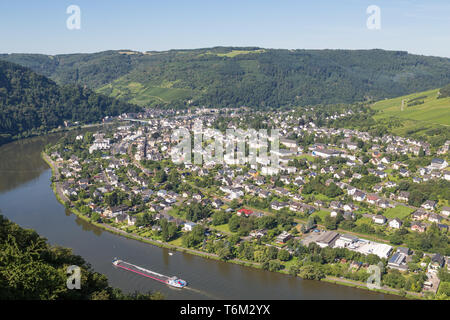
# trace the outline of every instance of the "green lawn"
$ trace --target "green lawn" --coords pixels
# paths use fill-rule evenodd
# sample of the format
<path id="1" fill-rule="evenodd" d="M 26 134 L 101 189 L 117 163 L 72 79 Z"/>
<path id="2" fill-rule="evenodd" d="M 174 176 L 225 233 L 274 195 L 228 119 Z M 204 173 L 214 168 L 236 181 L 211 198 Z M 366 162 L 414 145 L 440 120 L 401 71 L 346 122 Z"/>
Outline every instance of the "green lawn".
<path id="1" fill-rule="evenodd" d="M 323 222 L 326 216 L 330 215 L 330 212 L 329 211 L 319 210 L 321 211 L 317 211 L 310 215 L 313 217 L 319 216 L 322 222 Z"/>
<path id="2" fill-rule="evenodd" d="M 333 200 L 335 198 L 331 198 L 323 194 L 314 194 L 315 199 L 317 200 L 326 201 L 326 202 L 329 201 Z"/>
<path id="3" fill-rule="evenodd" d="M 410 214 L 415 210 L 408 207 L 401 205 L 399 205 L 394 208 L 390 208 L 385 211 L 384 216 L 387 218 L 392 219 L 396 218 L 403 219 L 410 215 Z"/>
<path id="4" fill-rule="evenodd" d="M 360 219 L 356 220 L 355 224 L 359 226 L 359 225 L 364 224 L 370 224 L 372 223 L 372 219 L 367 217 L 361 217 Z"/>
<path id="5" fill-rule="evenodd" d="M 312 155 L 304 154 L 299 156 L 293 157 L 300 160 L 301 159 L 305 159 L 311 162 L 314 161 L 315 158 Z"/>
<path id="6" fill-rule="evenodd" d="M 176 239 L 169 242 L 168 243 L 172 245 L 178 246 L 182 246 L 182 238 L 181 236 Z"/>
<path id="7" fill-rule="evenodd" d="M 232 234 L 233 232 L 232 233 L 229 229 L 229 225 L 227 224 L 229 223 L 215 226 L 211 226 L 212 229 L 215 229 L 220 231 L 224 233 Z"/>
<path id="8" fill-rule="evenodd" d="M 293 257 L 288 261 L 283 261 L 281 262 L 285 267 L 285 269 L 287 272 L 292 265 L 296 265 L 298 263 L 298 259 L 297 257 Z"/>

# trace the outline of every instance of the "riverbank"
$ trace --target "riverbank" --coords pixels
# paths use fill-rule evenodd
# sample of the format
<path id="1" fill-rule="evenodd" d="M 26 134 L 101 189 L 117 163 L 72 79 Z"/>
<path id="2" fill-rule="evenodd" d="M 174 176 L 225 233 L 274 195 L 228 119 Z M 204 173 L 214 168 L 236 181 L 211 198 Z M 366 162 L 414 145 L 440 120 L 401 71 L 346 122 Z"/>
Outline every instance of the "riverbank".
<path id="1" fill-rule="evenodd" d="M 368 290 L 385 294 L 393 295 L 397 295 L 405 298 L 412 299 L 424 299 L 423 295 L 419 293 L 411 292 L 405 292 L 404 294 L 399 290 L 391 288 L 385 286 L 379 289 L 375 288 L 371 289 L 368 288 L 366 283 L 361 282 L 343 278 L 339 278 L 330 276 L 328 276 L 320 281 L 322 281 L 356 288 L 361 289 Z"/>
<path id="2" fill-rule="evenodd" d="M 0 146 L 6 145 L 6 144 L 25 139 L 28 139 L 41 136 L 58 133 L 71 131 L 72 130 L 79 130 L 81 129 L 94 127 L 102 125 L 107 125 L 111 123 L 105 123 L 101 122 L 99 123 L 87 124 L 75 126 L 65 127 L 59 128 L 55 128 L 49 131 L 39 132 L 35 133 L 31 133 L 28 135 L 24 137 L 11 137 L 8 139 L 4 140 L 0 140 Z"/>
<path id="3" fill-rule="evenodd" d="M 243 266 L 250 267 L 258 269 L 262 269 L 262 265 L 258 263 L 247 262 L 238 259 L 234 259 L 225 261 L 221 259 L 215 254 L 209 253 L 174 245 L 164 242 L 144 237 L 110 226 L 106 224 L 93 221 L 84 215 L 72 206 L 67 206 L 69 199 L 63 194 L 59 184 L 59 171 L 56 165 L 44 151 L 41 155 L 45 162 L 48 164 L 52 171 L 52 179 L 53 180 L 51 187 L 58 201 L 78 217 L 90 224 L 110 233 L 166 249 L 194 255 L 204 258 L 214 260 L 225 262 L 229 262 Z M 399 290 L 389 288 L 389 290 L 385 289 L 369 289 L 365 283 L 358 282 L 346 279 L 341 279 L 327 276 L 322 281 L 376 292 L 403 297 L 406 296 Z M 421 298 L 420 296 L 415 296 L 414 293 L 407 293 L 406 298 L 414 299 Z M 288 274 L 286 270 L 282 270 L 277 273 Z"/>

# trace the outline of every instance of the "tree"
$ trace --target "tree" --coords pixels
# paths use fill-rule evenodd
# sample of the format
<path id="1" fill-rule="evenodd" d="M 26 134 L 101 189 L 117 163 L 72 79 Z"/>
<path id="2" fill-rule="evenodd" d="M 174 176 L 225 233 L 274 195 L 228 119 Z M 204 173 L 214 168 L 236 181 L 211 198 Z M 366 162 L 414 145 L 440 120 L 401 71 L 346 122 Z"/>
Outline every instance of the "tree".
<path id="1" fill-rule="evenodd" d="M 196 225 L 192 230 L 192 231 L 185 233 L 182 237 L 182 242 L 184 246 L 189 247 L 194 247 L 202 243 L 205 238 L 205 232 L 204 228 L 200 225 Z"/>
<path id="2" fill-rule="evenodd" d="M 217 253 L 220 259 L 225 260 L 225 261 L 228 260 L 232 258 L 232 252 L 229 246 L 225 246 L 220 249 L 219 249 Z"/>
<path id="3" fill-rule="evenodd" d="M 275 260 L 270 260 L 269 263 L 268 270 L 274 272 L 279 271 L 281 269 L 281 265 L 279 261 Z"/>
<path id="4" fill-rule="evenodd" d="M 406 279 L 404 277 L 398 270 L 394 269 L 388 273 L 384 275 L 382 279 L 384 284 L 385 284 L 393 288 L 398 288 L 396 289 L 405 288 L 406 283 Z"/>
<path id="5" fill-rule="evenodd" d="M 91 215 L 90 220 L 91 218 L 91 221 L 97 222 L 101 222 L 101 217 L 99 213 L 95 212 L 94 211 Z"/>
<path id="6" fill-rule="evenodd" d="M 399 184 L 399 190 L 403 191 L 407 191 L 409 189 L 410 185 L 407 181 L 401 181 Z"/>
<path id="7" fill-rule="evenodd" d="M 106 276 L 93 271 L 90 265 L 81 257 L 73 254 L 71 249 L 50 245 L 33 230 L 25 230 L 0 215 L 0 254 L 1 258 L 0 267 L 0 300 L 76 300 L 99 299 L 103 300 L 122 299 L 138 299 L 134 296 L 122 293 L 121 290 L 110 287 Z M 77 290 L 71 290 L 67 288 L 67 269 L 68 265 L 75 265 L 81 268 L 81 288 Z M 151 299 L 161 298 L 161 295 L 149 293 L 144 296 Z M 143 293 L 138 297 L 144 297 Z"/>
<path id="8" fill-rule="evenodd" d="M 237 232 L 239 228 L 240 224 L 240 219 L 237 215 L 233 215 L 229 220 L 228 223 L 230 231 L 235 232 Z"/>
<path id="9" fill-rule="evenodd" d="M 161 236 L 162 240 L 166 242 L 171 240 L 176 234 L 178 230 L 178 227 L 174 224 L 176 223 L 169 222 L 165 219 L 161 219 L 160 221 L 161 231 Z"/>
<path id="10" fill-rule="evenodd" d="M 157 183 L 165 183 L 163 182 L 167 181 L 167 175 L 164 170 L 159 170 L 156 174 L 154 179 L 155 179 L 156 184 Z"/>
<path id="11" fill-rule="evenodd" d="M 111 194 L 107 194 L 105 197 L 105 201 L 108 205 L 108 206 L 112 207 L 117 205 L 118 203 L 118 196 L 116 192 L 114 190 Z"/>
<path id="12" fill-rule="evenodd" d="M 233 234 L 235 235 L 231 235 L 229 238 L 229 241 L 231 245 L 236 245 L 240 240 L 240 236 L 236 234 Z"/>
<path id="13" fill-rule="evenodd" d="M 280 261 L 288 261 L 290 259 L 290 255 L 288 251 L 284 249 L 280 250 L 279 251 L 277 257 Z"/>
<path id="14" fill-rule="evenodd" d="M 257 250 L 253 252 L 254 258 L 254 260 L 257 262 L 261 263 L 265 262 L 269 260 L 267 256 L 265 251 L 263 250 Z"/>
<path id="15" fill-rule="evenodd" d="M 309 217 L 306 225 L 306 230 L 308 231 L 314 228 L 316 225 L 314 217 Z"/>
<path id="16" fill-rule="evenodd" d="M 336 197 L 342 194 L 343 194 L 343 192 L 335 183 L 331 183 L 328 187 L 326 187 L 324 194 L 329 197 L 332 198 Z"/>
<path id="17" fill-rule="evenodd" d="M 291 265 L 289 268 L 289 274 L 294 275 L 292 276 L 297 276 L 297 273 L 298 275 L 300 269 L 299 267 L 295 265 Z"/>
<path id="18" fill-rule="evenodd" d="M 397 231 L 398 232 L 394 232 L 390 237 L 390 243 L 394 244 L 395 245 L 401 245 L 403 242 L 403 235 Z"/>
<path id="19" fill-rule="evenodd" d="M 229 205 L 231 209 L 232 208 L 234 210 L 236 210 L 239 206 L 239 201 L 237 199 L 233 199 L 230 203 Z"/>
<path id="20" fill-rule="evenodd" d="M 265 215 L 265 216 L 262 217 L 258 219 L 257 224 L 258 222 L 258 228 L 263 229 L 274 229 L 272 228 L 276 227 L 277 223 L 276 219 L 274 217 Z"/>
<path id="21" fill-rule="evenodd" d="M 209 205 L 205 206 L 200 203 L 193 203 L 183 210 L 185 214 L 186 219 L 190 221 L 196 222 L 199 220 L 209 217 L 212 212 L 212 211 Z"/>
<path id="22" fill-rule="evenodd" d="M 410 194 L 409 201 L 408 199 L 408 204 L 413 206 L 420 207 L 422 203 L 426 200 L 426 198 L 424 194 L 417 190 L 413 190 Z"/>
<path id="23" fill-rule="evenodd" d="M 266 254 L 269 259 L 276 259 L 278 255 L 278 250 L 277 248 L 272 246 L 268 246 L 267 248 L 266 246 Z"/>
<path id="24" fill-rule="evenodd" d="M 330 217 L 332 216 L 326 215 L 324 221 L 325 219 L 324 223 L 325 227 L 329 230 L 335 230 L 337 229 L 337 225 L 336 218 Z"/>
<path id="25" fill-rule="evenodd" d="M 423 148 L 424 147 L 420 147 L 419 154 L 418 152 L 418 157 L 424 157 L 425 156 L 425 152 Z"/>
<path id="26" fill-rule="evenodd" d="M 212 224 L 215 226 L 224 224 L 228 222 L 231 216 L 230 214 L 222 211 L 218 211 L 220 212 L 215 212 L 212 216 Z"/>
<path id="27" fill-rule="evenodd" d="M 325 274 L 321 271 L 319 267 L 312 265 L 306 265 L 301 267 L 300 267 L 298 276 L 299 275 L 302 279 L 311 280 L 319 280 L 325 277 Z"/>

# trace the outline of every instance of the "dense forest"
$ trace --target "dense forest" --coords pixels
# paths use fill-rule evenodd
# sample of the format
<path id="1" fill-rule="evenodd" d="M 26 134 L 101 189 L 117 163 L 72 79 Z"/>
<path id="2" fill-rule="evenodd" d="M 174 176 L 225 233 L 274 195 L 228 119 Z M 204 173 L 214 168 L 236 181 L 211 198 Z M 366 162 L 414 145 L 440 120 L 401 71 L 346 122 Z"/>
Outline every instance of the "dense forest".
<path id="1" fill-rule="evenodd" d="M 97 122 L 107 115 L 113 116 L 126 112 L 133 112 L 138 111 L 140 107 L 98 94 L 87 88 L 73 85 L 58 86 L 55 82 L 24 67 L 8 62 L 0 61 L 0 144 L 14 138 L 26 137 L 30 134 L 44 132 L 62 125 L 65 120 L 82 123 Z"/>
<path id="2" fill-rule="evenodd" d="M 92 270 L 91 266 L 81 257 L 72 254 L 71 250 L 62 247 L 49 245 L 44 238 L 40 237 L 35 231 L 23 228 L 5 218 L 0 213 L 0 300 L 34 299 L 45 300 L 101 300 L 124 299 L 135 299 L 146 300 L 163 298 L 160 293 L 135 294 L 125 294 L 118 289 L 110 287 L 105 276 Z M 81 268 L 81 284 L 80 289 L 67 289 L 67 266 L 75 265 Z"/>
<path id="3" fill-rule="evenodd" d="M 367 50 L 286 50 L 253 48 L 216 47 L 206 49 L 184 50 L 174 50 L 159 52 L 108 51 L 91 54 L 58 55 L 54 56 L 27 54 L 10 54 L 0 55 L 1 59 L 24 65 L 54 80 L 61 85 L 73 83 L 94 89 L 101 93 L 144 106 L 163 106 L 182 107 L 188 105 L 223 107 L 227 106 L 274 107 L 301 105 L 330 104 L 388 98 L 439 87 L 450 83 L 450 59 L 444 58 L 414 55 L 401 51 Z"/>

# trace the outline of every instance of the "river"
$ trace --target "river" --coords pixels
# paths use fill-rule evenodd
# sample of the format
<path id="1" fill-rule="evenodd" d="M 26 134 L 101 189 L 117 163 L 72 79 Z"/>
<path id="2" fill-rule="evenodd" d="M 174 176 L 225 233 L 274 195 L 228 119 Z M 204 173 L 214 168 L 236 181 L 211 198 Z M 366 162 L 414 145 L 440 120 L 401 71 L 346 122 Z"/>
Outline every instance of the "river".
<path id="1" fill-rule="evenodd" d="M 72 132 L 55 134 L 17 141 L 0 147 L 0 209 L 3 215 L 23 227 L 34 229 L 52 244 L 72 248 L 74 253 L 80 255 L 91 264 L 94 270 L 104 274 L 108 277 L 110 285 L 120 288 L 127 292 L 161 291 L 168 299 L 396 299 L 399 297 L 317 281 L 305 281 L 300 278 L 207 259 L 175 251 L 171 256 L 168 250 L 112 234 L 91 225 L 65 209 L 57 200 L 50 185 L 51 170 L 39 155 L 46 144 L 55 142 L 64 134 L 76 134 Z M 169 276 L 175 275 L 187 281 L 189 286 L 183 289 L 173 289 L 163 284 L 126 271 L 114 268 L 111 262 L 115 256 L 134 264 L 139 265 Z"/>

